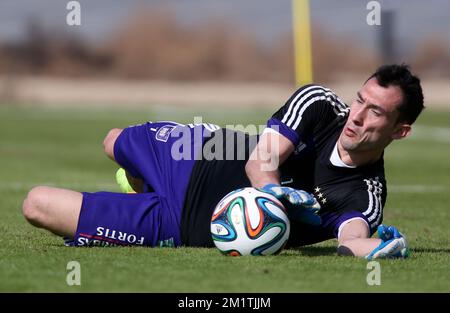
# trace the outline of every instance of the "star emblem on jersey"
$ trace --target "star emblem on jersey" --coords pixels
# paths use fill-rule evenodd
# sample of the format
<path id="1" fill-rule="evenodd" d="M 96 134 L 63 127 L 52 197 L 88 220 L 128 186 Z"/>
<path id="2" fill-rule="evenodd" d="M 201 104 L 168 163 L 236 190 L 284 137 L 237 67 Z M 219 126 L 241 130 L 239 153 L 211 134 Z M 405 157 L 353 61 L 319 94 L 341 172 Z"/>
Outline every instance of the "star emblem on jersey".
<path id="1" fill-rule="evenodd" d="M 324 195 L 321 191 L 321 188 L 317 186 L 314 190 L 314 191 L 316 194 L 316 196 L 318 200 L 318 202 L 322 202 L 320 203 L 324 204 L 328 201 L 327 200 Z"/>

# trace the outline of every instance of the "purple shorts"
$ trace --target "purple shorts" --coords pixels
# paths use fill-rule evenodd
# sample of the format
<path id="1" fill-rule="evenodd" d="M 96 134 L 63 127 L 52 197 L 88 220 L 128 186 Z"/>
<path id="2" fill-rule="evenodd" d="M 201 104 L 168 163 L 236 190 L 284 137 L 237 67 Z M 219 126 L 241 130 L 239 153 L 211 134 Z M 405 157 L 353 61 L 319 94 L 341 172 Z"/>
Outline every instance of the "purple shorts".
<path id="1" fill-rule="evenodd" d="M 139 194 L 127 194 L 106 192 L 88 193 L 83 193 L 83 201 L 77 229 L 73 244 L 79 246 L 88 245 L 132 245 L 155 246 L 178 246 L 182 245 L 180 236 L 181 216 L 186 192 L 195 160 L 195 151 L 202 147 L 203 133 L 197 131 L 203 129 L 203 125 L 193 126 L 187 126 L 172 122 L 151 122 L 140 125 L 132 126 L 123 130 L 114 145 L 114 154 L 116 162 L 133 176 L 142 179 L 146 182 L 145 193 Z M 186 135 L 194 134 L 194 130 L 201 135 L 200 140 L 194 141 Z M 185 141 L 179 141 L 184 135 Z"/>
<path id="2" fill-rule="evenodd" d="M 180 244 L 179 231 L 172 227 L 167 227 L 173 222 L 164 202 L 156 193 L 128 194 L 105 192 L 99 192 L 95 193 L 83 193 L 83 198 L 79 221 L 74 241 L 74 245 L 79 246 L 106 246 L 127 245 L 150 246 L 175 246 Z"/>

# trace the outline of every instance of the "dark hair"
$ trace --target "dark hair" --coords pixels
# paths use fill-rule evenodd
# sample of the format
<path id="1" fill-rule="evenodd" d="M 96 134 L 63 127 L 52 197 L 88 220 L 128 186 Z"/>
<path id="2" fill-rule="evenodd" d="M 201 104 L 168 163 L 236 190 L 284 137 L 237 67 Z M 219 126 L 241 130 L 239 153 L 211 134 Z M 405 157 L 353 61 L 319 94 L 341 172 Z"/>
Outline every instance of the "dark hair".
<path id="1" fill-rule="evenodd" d="M 398 106 L 399 116 L 397 122 L 405 122 L 412 125 L 424 108 L 424 99 L 419 78 L 411 74 L 408 65 L 404 64 L 399 65 L 395 64 L 393 65 L 384 65 L 378 68 L 375 73 L 370 76 L 368 80 L 375 77 L 379 85 L 383 87 L 396 86 L 400 87 L 403 93 L 403 100 L 399 107 Z"/>

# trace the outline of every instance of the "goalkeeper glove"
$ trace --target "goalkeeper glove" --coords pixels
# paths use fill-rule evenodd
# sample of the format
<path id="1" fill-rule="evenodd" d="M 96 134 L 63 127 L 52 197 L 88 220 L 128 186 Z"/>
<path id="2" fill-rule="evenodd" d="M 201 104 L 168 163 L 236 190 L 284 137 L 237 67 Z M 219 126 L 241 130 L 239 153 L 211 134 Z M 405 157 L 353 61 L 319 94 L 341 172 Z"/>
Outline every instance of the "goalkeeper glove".
<path id="1" fill-rule="evenodd" d="M 312 194 L 310 194 L 302 190 L 298 190 L 290 187 L 284 187 L 279 185 L 273 184 L 269 184 L 260 189 L 263 191 L 271 194 L 277 198 L 282 201 L 288 211 L 290 217 L 312 225 L 321 225 L 321 217 L 317 214 L 320 209 L 320 205 Z"/>
<path id="2" fill-rule="evenodd" d="M 382 241 L 379 246 L 374 249 L 370 254 L 366 256 L 366 260 L 372 260 L 378 258 L 407 258 L 410 254 L 407 243 L 406 238 L 400 233 L 396 227 L 390 226 L 380 225 L 377 230 L 378 236 Z"/>

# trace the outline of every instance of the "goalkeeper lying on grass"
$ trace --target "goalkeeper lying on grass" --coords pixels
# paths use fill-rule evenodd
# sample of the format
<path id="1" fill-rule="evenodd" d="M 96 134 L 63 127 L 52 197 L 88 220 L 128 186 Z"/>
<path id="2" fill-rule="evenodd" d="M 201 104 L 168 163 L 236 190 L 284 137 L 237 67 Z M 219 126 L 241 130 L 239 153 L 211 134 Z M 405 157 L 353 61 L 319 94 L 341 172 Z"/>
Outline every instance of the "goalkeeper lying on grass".
<path id="1" fill-rule="evenodd" d="M 119 180 L 124 186 L 128 181 L 136 193 L 80 192 L 43 186 L 32 188 L 24 202 L 23 211 L 26 219 L 32 224 L 68 238 L 67 245 L 97 245 L 194 246 L 214 247 L 210 232 L 210 219 L 215 206 L 224 195 L 238 188 L 253 186 L 272 194 L 282 200 L 290 213 L 291 231 L 287 247 L 298 247 L 337 237 L 339 254 L 365 257 L 369 259 L 388 257 L 407 257 L 407 241 L 396 228 L 381 226 L 387 193 L 383 156 L 385 148 L 394 140 L 405 138 L 410 134 L 411 127 L 423 108 L 423 97 L 419 79 L 411 74 L 406 65 L 391 65 L 379 68 L 361 87 L 349 108 L 329 89 L 316 85 L 302 86 L 268 121 L 266 130 L 258 137 L 208 124 L 183 125 L 173 122 L 158 122 L 111 130 L 103 141 L 106 154 L 126 170 L 127 179 L 122 176 Z M 378 238 L 370 238 L 378 231 Z"/>

